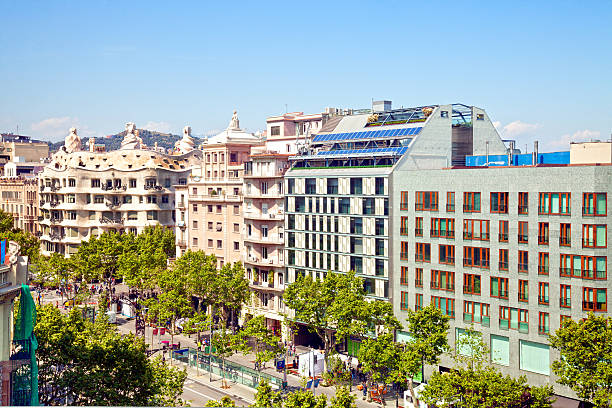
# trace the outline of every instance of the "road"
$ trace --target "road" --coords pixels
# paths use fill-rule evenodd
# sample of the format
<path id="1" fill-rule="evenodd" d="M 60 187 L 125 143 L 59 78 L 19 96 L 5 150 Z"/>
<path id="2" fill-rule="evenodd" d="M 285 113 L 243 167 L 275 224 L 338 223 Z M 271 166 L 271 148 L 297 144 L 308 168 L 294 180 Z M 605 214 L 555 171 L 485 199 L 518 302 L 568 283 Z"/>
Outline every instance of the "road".
<path id="1" fill-rule="evenodd" d="M 224 395 L 228 395 L 239 407 L 244 406 L 242 407 L 250 406 L 251 402 L 231 393 L 230 389 L 228 393 L 223 393 L 206 385 L 207 378 L 203 378 L 202 381 L 195 381 L 189 378 L 184 383 L 182 398 L 191 402 L 191 406 L 204 406 L 208 400 L 220 400 Z"/>

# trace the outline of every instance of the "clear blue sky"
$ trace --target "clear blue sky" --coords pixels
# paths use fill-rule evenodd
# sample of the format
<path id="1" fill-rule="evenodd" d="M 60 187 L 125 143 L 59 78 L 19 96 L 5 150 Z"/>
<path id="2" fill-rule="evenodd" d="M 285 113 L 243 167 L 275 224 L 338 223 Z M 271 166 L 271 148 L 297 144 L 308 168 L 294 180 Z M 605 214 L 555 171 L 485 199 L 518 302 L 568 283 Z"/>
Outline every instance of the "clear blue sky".
<path id="1" fill-rule="evenodd" d="M 66 135 L 70 126 L 77 125 L 82 136 L 99 136 L 123 130 L 126 122 L 177 133 L 188 123 L 196 134 L 205 134 L 226 127 L 233 109 L 238 109 L 241 125 L 251 131 L 265 128 L 265 117 L 289 111 L 320 112 L 325 106 L 368 108 L 372 99 L 391 99 L 396 107 L 459 102 L 484 107 L 506 137 L 515 137 L 522 146 L 537 138 L 550 148 L 566 148 L 569 139 L 590 138 L 608 139 L 612 130 L 612 1 L 498 2 L 406 2 L 242 2 L 230 1 L 202 2 L 0 1 L 0 131 L 15 131 L 17 124 L 21 133 L 56 140 Z"/>

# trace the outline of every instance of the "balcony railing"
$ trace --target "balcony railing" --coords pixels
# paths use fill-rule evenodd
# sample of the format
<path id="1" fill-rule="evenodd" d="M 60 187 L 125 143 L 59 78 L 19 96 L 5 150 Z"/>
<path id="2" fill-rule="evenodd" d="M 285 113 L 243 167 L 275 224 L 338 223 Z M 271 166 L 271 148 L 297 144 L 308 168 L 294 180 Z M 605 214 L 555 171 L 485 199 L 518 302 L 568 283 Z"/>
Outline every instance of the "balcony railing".
<path id="1" fill-rule="evenodd" d="M 479 234 L 476 234 L 472 232 L 464 231 L 463 236 L 464 240 L 476 240 L 489 241 L 490 237 L 490 234 L 486 232 L 483 232 Z"/>
<path id="2" fill-rule="evenodd" d="M 449 238 L 454 239 L 455 237 L 455 233 L 454 231 L 440 230 L 431 230 L 430 233 L 430 237 L 437 238 L 435 237 L 445 238 Z"/>
<path id="3" fill-rule="evenodd" d="M 400 285 L 405 286 L 409 286 L 409 281 L 407 277 L 401 277 L 400 280 Z"/>
<path id="4" fill-rule="evenodd" d="M 521 272 L 528 272 L 528 264 L 526 263 L 518 263 L 518 271 Z"/>
<path id="5" fill-rule="evenodd" d="M 490 317 L 488 316 L 474 316 L 473 314 L 464 312 L 463 317 L 464 322 L 469 323 L 479 323 L 483 326 L 488 327 L 490 327 Z M 480 320 L 477 319 L 480 318 Z"/>
<path id="6" fill-rule="evenodd" d="M 489 268 L 489 260 L 483 260 L 485 259 L 477 260 L 467 258 L 463 258 L 463 266 L 466 267 L 472 267 Z"/>
<path id="7" fill-rule="evenodd" d="M 500 261 L 499 261 L 498 265 L 500 270 L 508 270 L 508 262 Z"/>
<path id="8" fill-rule="evenodd" d="M 403 260 L 408 260 L 409 255 L 408 252 L 400 252 L 400 259 Z"/>
<path id="9" fill-rule="evenodd" d="M 430 262 L 430 255 L 419 254 L 415 254 L 415 261 L 418 262 Z"/>
<path id="10" fill-rule="evenodd" d="M 567 297 L 569 298 L 560 297 L 559 303 L 560 305 L 560 307 L 564 307 L 569 308 L 571 307 L 571 298 Z"/>
<path id="11" fill-rule="evenodd" d="M 584 311 L 593 311 L 606 312 L 607 310 L 607 303 L 603 302 L 599 302 L 583 301 L 582 303 L 582 307 Z"/>
<path id="12" fill-rule="evenodd" d="M 547 296 L 538 296 L 538 303 L 544 305 L 549 305 L 549 297 Z"/>
<path id="13" fill-rule="evenodd" d="M 442 284 L 439 282 L 432 281 L 431 283 L 430 281 L 430 287 L 431 289 L 440 290 L 454 291 L 455 287 L 454 283 Z"/>
<path id="14" fill-rule="evenodd" d="M 548 245 L 549 243 L 549 237 L 547 236 L 539 235 L 538 238 L 538 244 L 543 245 Z"/>
<path id="15" fill-rule="evenodd" d="M 519 205 L 518 208 L 518 214 L 524 215 L 528 214 L 528 205 Z"/>
<path id="16" fill-rule="evenodd" d="M 528 243 L 528 235 L 522 234 L 518 234 L 518 242 L 521 243 Z"/>
<path id="17" fill-rule="evenodd" d="M 500 233 L 499 232 L 498 237 L 499 242 L 508 242 L 508 234 L 506 233 Z"/>
<path id="18" fill-rule="evenodd" d="M 542 275 L 548 275 L 549 273 L 549 266 L 545 265 L 539 265 L 538 268 L 538 273 Z"/>
<path id="19" fill-rule="evenodd" d="M 415 287 L 421 287 L 422 289 L 423 285 L 423 280 L 421 279 L 415 279 Z"/>
<path id="20" fill-rule="evenodd" d="M 475 206 L 467 204 L 464 204 L 463 207 L 463 211 L 466 212 L 480 212 L 480 208 L 476 208 Z"/>
<path id="21" fill-rule="evenodd" d="M 449 212 L 455 212 L 455 205 L 453 204 L 447 204 L 446 207 L 446 211 Z"/>
<path id="22" fill-rule="evenodd" d="M 549 334 L 549 326 L 546 326 L 538 325 L 538 333 L 541 334 Z"/>
<path id="23" fill-rule="evenodd" d="M 421 228 L 415 228 L 415 236 L 423 236 L 423 229 Z"/>
<path id="24" fill-rule="evenodd" d="M 455 258 L 453 257 L 440 257 L 439 262 L 440 263 L 442 264 L 453 265 L 455 264 Z"/>
<path id="25" fill-rule="evenodd" d="M 464 285 L 463 288 L 463 293 L 465 294 L 480 295 L 481 293 L 481 288 L 473 285 Z"/>
<path id="26" fill-rule="evenodd" d="M 562 246 L 571 246 L 571 237 L 560 237 L 559 240 L 559 245 Z"/>

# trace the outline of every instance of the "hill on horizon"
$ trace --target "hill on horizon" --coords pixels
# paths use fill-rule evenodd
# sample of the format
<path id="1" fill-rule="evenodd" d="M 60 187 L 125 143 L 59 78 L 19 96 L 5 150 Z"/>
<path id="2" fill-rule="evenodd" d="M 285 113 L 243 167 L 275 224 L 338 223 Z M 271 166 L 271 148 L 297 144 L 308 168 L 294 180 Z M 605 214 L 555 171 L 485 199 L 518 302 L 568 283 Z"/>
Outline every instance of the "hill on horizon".
<path id="1" fill-rule="evenodd" d="M 175 143 L 182 138 L 182 136 L 169 133 L 165 133 L 143 129 L 138 129 L 139 135 L 147 146 L 152 148 L 156 142 L 158 146 L 166 149 L 167 151 L 174 148 Z M 120 147 L 123 139 L 127 131 L 123 131 L 109 136 L 95 138 L 95 144 L 105 144 L 105 151 L 118 150 Z M 60 149 L 64 142 L 63 140 L 58 142 L 48 142 L 50 150 L 50 152 L 55 152 Z M 82 150 L 88 150 L 88 138 L 84 138 L 82 141 Z M 194 136 L 196 146 L 203 142 L 203 139 Z"/>

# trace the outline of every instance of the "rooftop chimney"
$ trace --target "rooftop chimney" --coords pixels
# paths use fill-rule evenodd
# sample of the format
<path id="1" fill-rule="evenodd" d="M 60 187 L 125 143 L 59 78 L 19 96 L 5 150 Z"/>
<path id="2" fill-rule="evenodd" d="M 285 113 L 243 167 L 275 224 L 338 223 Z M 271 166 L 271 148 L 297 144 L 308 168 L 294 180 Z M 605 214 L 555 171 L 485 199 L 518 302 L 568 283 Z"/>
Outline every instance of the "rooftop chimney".
<path id="1" fill-rule="evenodd" d="M 532 152 L 533 158 L 532 163 L 534 166 L 538 164 L 539 160 L 538 147 L 538 141 L 534 141 L 534 149 L 533 154 Z"/>
<path id="2" fill-rule="evenodd" d="M 382 100 L 378 101 L 373 101 L 372 104 L 372 108 L 373 112 L 387 112 L 392 110 L 392 102 L 390 101 L 385 100 Z"/>

